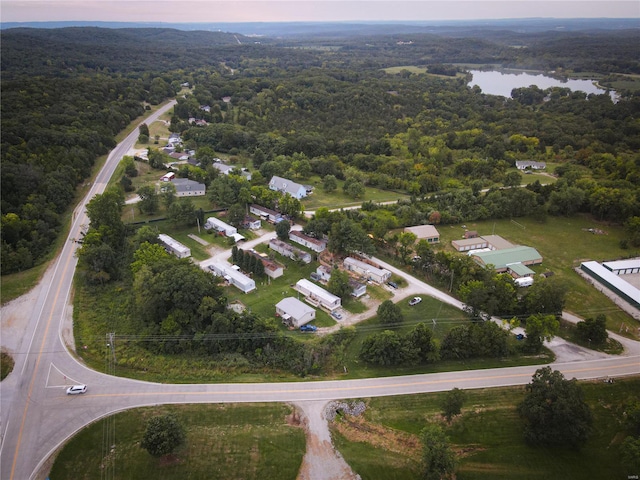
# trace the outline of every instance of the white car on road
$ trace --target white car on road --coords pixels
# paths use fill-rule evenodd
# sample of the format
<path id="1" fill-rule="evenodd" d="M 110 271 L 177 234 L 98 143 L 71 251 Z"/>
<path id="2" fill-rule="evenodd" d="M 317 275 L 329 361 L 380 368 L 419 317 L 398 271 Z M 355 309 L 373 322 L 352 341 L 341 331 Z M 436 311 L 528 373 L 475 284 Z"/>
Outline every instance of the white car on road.
<path id="1" fill-rule="evenodd" d="M 66 392 L 68 395 L 83 394 L 87 391 L 87 386 L 85 385 L 74 385 L 67 388 Z"/>

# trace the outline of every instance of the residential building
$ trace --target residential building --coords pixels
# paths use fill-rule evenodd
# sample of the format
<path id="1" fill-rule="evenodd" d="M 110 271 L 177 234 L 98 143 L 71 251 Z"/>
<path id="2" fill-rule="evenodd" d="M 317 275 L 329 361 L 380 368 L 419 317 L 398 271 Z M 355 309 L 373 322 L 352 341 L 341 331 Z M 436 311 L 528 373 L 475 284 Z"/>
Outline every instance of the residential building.
<path id="1" fill-rule="evenodd" d="M 387 270 L 351 257 L 346 257 L 343 263 L 346 270 L 353 272 L 361 276 L 367 280 L 373 281 L 377 283 L 384 283 L 389 280 L 391 276 L 391 272 Z"/>
<path id="2" fill-rule="evenodd" d="M 546 163 L 544 162 L 532 161 L 516 161 L 516 167 L 518 170 L 522 170 L 531 169 L 536 170 L 545 169 L 546 167 Z"/>
<path id="3" fill-rule="evenodd" d="M 175 187 L 177 197 L 198 196 L 204 196 L 206 193 L 206 188 L 205 184 L 183 178 L 177 178 L 172 181 Z"/>
<path id="4" fill-rule="evenodd" d="M 238 167 L 233 165 L 228 165 L 224 163 L 217 162 L 212 163 L 212 167 L 217 169 L 221 173 L 225 175 L 229 175 L 235 170 L 239 170 L 241 175 L 250 181 L 252 176 L 250 172 L 245 168 Z"/>
<path id="5" fill-rule="evenodd" d="M 158 237 L 159 241 L 168 252 L 180 258 L 186 258 L 191 256 L 190 249 L 181 243 L 169 236 L 165 234 L 159 234 Z"/>
<path id="6" fill-rule="evenodd" d="M 286 297 L 275 305 L 276 315 L 282 318 L 283 323 L 292 327 L 297 328 L 310 322 L 315 319 L 316 315 L 315 309 L 302 302 L 294 297 Z"/>
<path id="7" fill-rule="evenodd" d="M 366 284 L 359 282 L 354 279 L 350 278 L 349 281 L 349 285 L 351 288 L 351 295 L 356 298 L 359 298 L 363 296 L 367 293 L 366 286 Z"/>
<path id="8" fill-rule="evenodd" d="M 290 194 L 293 197 L 299 200 L 307 196 L 307 190 L 305 186 L 284 178 L 276 176 L 273 176 L 269 183 L 269 188 L 272 190 Z"/>
<path id="9" fill-rule="evenodd" d="M 424 239 L 429 243 L 439 243 L 440 235 L 438 231 L 435 226 L 428 224 L 427 225 L 423 225 L 404 228 L 404 232 L 412 233 L 416 235 L 418 240 Z"/>
<path id="10" fill-rule="evenodd" d="M 261 228 L 261 220 L 247 215 L 244 219 L 242 225 L 243 228 L 253 230 L 257 230 Z"/>
<path id="11" fill-rule="evenodd" d="M 327 243 L 325 240 L 320 240 L 305 234 L 300 231 L 289 231 L 289 238 L 290 240 L 308 248 L 317 253 L 324 251 L 326 249 Z"/>
<path id="12" fill-rule="evenodd" d="M 299 260 L 306 264 L 311 263 L 312 259 L 311 254 L 289 244 L 278 239 L 272 239 L 269 243 L 269 248 L 279 253 L 284 256 L 293 260 Z"/>
<path id="13" fill-rule="evenodd" d="M 319 280 L 324 282 L 328 282 L 330 280 L 332 268 L 328 267 L 329 266 L 319 265 L 316 270 L 316 274 Z"/>
<path id="14" fill-rule="evenodd" d="M 220 262 L 209 266 L 209 268 L 214 275 L 224 278 L 229 284 L 234 286 L 244 293 L 248 293 L 256 289 L 255 281 L 241 272 L 233 266 L 225 262 L 225 263 Z"/>
<path id="15" fill-rule="evenodd" d="M 172 180 L 174 180 L 176 176 L 174 172 L 168 172 L 162 176 L 160 180 L 164 182 L 174 181 Z"/>
<path id="16" fill-rule="evenodd" d="M 262 206 L 256 204 L 252 204 L 249 208 L 250 213 L 251 213 L 266 221 L 273 223 L 279 223 L 282 219 L 282 215 L 278 212 Z"/>
<path id="17" fill-rule="evenodd" d="M 226 236 L 230 237 L 237 233 L 237 228 L 232 226 L 217 218 L 213 217 L 209 217 L 205 223 L 204 228 L 208 230 L 213 229 L 225 235 Z"/>
<path id="18" fill-rule="evenodd" d="M 320 306 L 332 311 L 340 307 L 341 305 L 341 299 L 319 286 L 306 279 L 300 279 L 295 286 L 296 290 L 305 296 L 306 300 L 313 305 Z"/>
<path id="19" fill-rule="evenodd" d="M 270 278 L 274 279 L 278 278 L 284 274 L 284 266 L 270 259 L 265 255 L 259 253 L 252 249 L 250 250 L 244 250 L 245 254 L 249 254 L 255 257 L 263 264 L 265 273 Z"/>

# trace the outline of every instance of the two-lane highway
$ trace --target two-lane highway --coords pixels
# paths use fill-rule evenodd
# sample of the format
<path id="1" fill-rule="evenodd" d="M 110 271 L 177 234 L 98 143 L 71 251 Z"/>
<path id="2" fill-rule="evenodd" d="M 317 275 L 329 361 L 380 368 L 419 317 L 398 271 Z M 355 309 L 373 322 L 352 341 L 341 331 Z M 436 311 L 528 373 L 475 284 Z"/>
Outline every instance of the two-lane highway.
<path id="1" fill-rule="evenodd" d="M 111 154 L 88 195 L 76 210 L 69 237 L 60 255 L 44 277 L 46 287 L 34 305 L 29 307 L 29 320 L 20 351 L 27 354 L 17 356 L 15 370 L 2 384 L 1 408 L 2 442 L 0 453 L 0 479 L 23 480 L 33 478 L 43 464 L 64 441 L 86 425 L 114 412 L 140 406 L 169 403 L 266 402 L 298 402 L 444 391 L 453 388 L 477 388 L 527 384 L 538 366 L 534 366 L 354 380 L 248 384 L 198 384 L 180 385 L 149 383 L 105 375 L 86 368 L 66 350 L 61 333 L 68 310 L 74 272 L 76 264 L 75 251 L 77 244 L 72 240 L 79 237 L 82 226 L 86 224 L 85 204 L 96 194 L 102 192 L 122 156 L 128 152 L 138 135 L 136 129 Z M 567 376 L 585 379 L 634 374 L 640 373 L 640 355 L 553 365 Z M 85 395 L 67 396 L 64 391 L 64 383 L 87 383 L 89 390 Z M 169 104 L 146 120 L 148 124 L 173 105 Z"/>

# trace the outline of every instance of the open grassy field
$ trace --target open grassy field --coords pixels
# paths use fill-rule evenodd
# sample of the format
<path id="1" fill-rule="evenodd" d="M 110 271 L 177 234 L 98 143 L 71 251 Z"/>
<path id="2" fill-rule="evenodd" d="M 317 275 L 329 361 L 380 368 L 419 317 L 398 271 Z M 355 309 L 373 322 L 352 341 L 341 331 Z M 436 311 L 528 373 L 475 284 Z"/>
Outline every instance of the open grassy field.
<path id="1" fill-rule="evenodd" d="M 291 414 L 291 407 L 279 404 L 222 405 L 196 405 L 164 406 L 136 409 L 117 414 L 108 420 L 99 421 L 81 431 L 67 443 L 57 457 L 50 474 L 51 479 L 68 479 L 72 478 L 95 479 L 105 478 L 145 480 L 200 479 L 296 479 L 306 447 L 303 429 L 287 423 L 287 416 Z M 149 417 L 173 413 L 185 428 L 187 435 L 186 444 L 177 450 L 173 456 L 159 459 L 153 457 L 139 446 Z M 106 422 L 114 426 L 116 442 L 114 452 L 104 456 L 110 446 L 104 444 L 104 431 L 107 427 Z"/>
<path id="2" fill-rule="evenodd" d="M 640 249 L 620 249 L 620 240 L 626 237 L 622 227 L 599 223 L 584 214 L 568 218 L 548 216 L 544 224 L 529 218 L 520 218 L 514 221 L 506 219 L 471 222 L 464 225 L 438 225 L 443 248 L 452 249 L 450 244 L 451 240 L 462 238 L 465 229 L 478 231 L 479 235 L 498 234 L 515 244 L 531 246 L 537 249 L 543 257 L 543 264 L 531 268 L 539 274 L 550 270 L 569 287 L 565 309 L 585 318 L 602 313 L 607 316 L 607 326 L 611 331 L 625 333 L 625 326 L 629 329 L 628 335 L 637 337 L 638 322 L 621 310 L 607 297 L 588 284 L 574 270 L 582 261 L 591 260 L 602 261 L 640 255 Z M 587 229 L 601 229 L 605 234 L 592 234 Z"/>
<path id="3" fill-rule="evenodd" d="M 621 465 L 618 448 L 625 436 L 621 424 L 625 404 L 635 399 L 640 388 L 640 377 L 617 380 L 613 385 L 600 382 L 581 382 L 587 400 L 594 416 L 594 433 L 584 448 L 578 451 L 567 448 L 536 448 L 524 444 L 521 422 L 516 412 L 516 406 L 524 397 L 524 387 L 468 390 L 462 414 L 447 425 L 441 415 L 441 402 L 445 393 L 375 398 L 367 400 L 368 407 L 363 419 L 345 418 L 332 425 L 334 444 L 350 465 L 364 479 L 418 479 L 421 450 L 419 432 L 429 423 L 440 423 L 444 428 L 458 459 L 457 480 L 523 479 L 530 480 L 603 479 L 626 479 L 628 474 Z"/>
<path id="4" fill-rule="evenodd" d="M 319 208 L 324 207 L 331 209 L 360 205 L 364 202 L 370 201 L 375 203 L 391 201 L 396 201 L 409 198 L 407 194 L 392 191 L 379 189 L 374 187 L 366 186 L 364 198 L 354 199 L 343 193 L 344 180 L 337 180 L 337 190 L 329 193 L 323 191 L 321 178 L 317 176 L 312 176 L 308 181 L 302 182 L 314 186 L 314 193 L 302 200 L 305 210 L 315 210 Z"/>

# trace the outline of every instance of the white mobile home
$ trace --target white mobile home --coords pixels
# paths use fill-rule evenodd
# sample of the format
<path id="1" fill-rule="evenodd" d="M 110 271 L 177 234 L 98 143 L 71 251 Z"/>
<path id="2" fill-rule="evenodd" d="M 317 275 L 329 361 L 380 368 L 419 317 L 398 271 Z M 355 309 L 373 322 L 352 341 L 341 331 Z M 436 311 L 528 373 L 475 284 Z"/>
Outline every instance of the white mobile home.
<path id="1" fill-rule="evenodd" d="M 279 253 L 284 256 L 293 260 L 300 260 L 304 263 L 307 264 L 311 263 L 312 259 L 311 254 L 293 246 L 287 243 L 277 239 L 272 239 L 269 243 L 269 248 Z"/>
<path id="2" fill-rule="evenodd" d="M 306 300 L 313 305 L 321 306 L 331 311 L 335 310 L 341 306 L 341 299 L 315 284 L 305 279 L 300 279 L 296 284 L 295 289 L 306 297 Z"/>
<path id="3" fill-rule="evenodd" d="M 256 289 L 255 281 L 238 270 L 233 268 L 233 266 L 227 263 L 218 263 L 208 266 L 214 275 L 222 277 L 230 284 L 234 286 L 243 292 L 248 293 Z"/>
<path id="4" fill-rule="evenodd" d="M 273 210 L 256 204 L 252 204 L 249 209 L 250 213 L 251 213 L 266 221 L 273 223 L 277 223 L 282 220 L 282 215 L 278 212 Z"/>
<path id="5" fill-rule="evenodd" d="M 381 284 L 387 282 L 391 277 L 391 272 L 387 270 L 364 262 L 351 257 L 346 257 L 343 263 L 346 270 L 353 272 L 367 279 Z"/>
<path id="6" fill-rule="evenodd" d="M 317 253 L 319 253 L 325 250 L 327 245 L 327 242 L 323 240 L 319 240 L 313 237 L 309 236 L 305 234 L 300 231 L 293 231 L 293 230 L 289 232 L 289 236 L 290 240 L 308 248 Z"/>
<path id="7" fill-rule="evenodd" d="M 161 243 L 168 252 L 180 258 L 186 258 L 191 256 L 190 249 L 181 243 L 169 236 L 165 234 L 159 234 L 158 238 Z"/>
<path id="8" fill-rule="evenodd" d="M 315 319 L 316 313 L 315 309 L 312 308 L 304 303 L 293 297 L 286 297 L 275 305 L 276 310 L 276 314 L 282 318 L 284 324 L 297 328 L 310 322 Z"/>
<path id="9" fill-rule="evenodd" d="M 213 229 L 219 232 L 224 234 L 225 236 L 230 237 L 237 234 L 237 229 L 234 227 L 214 217 L 209 217 L 206 222 L 204 227 L 208 230 Z"/>

